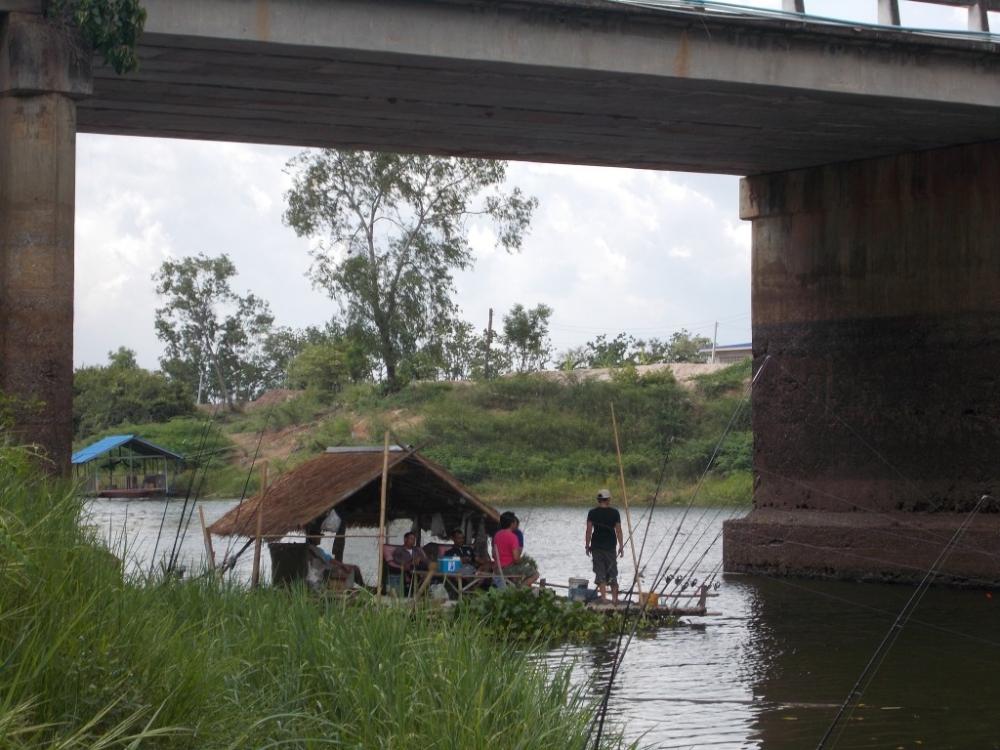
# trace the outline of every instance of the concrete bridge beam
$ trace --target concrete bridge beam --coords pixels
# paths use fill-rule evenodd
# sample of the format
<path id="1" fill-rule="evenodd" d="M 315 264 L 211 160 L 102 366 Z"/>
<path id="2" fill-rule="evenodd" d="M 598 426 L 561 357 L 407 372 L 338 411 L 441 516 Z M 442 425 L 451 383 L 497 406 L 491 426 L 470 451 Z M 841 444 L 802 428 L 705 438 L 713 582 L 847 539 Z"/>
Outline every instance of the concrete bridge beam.
<path id="1" fill-rule="evenodd" d="M 37 16 L 12 13 L 0 18 L 0 161 L 0 387 L 0 391 L 16 400 L 17 432 L 22 439 L 38 444 L 47 454 L 56 472 L 68 472 L 72 434 L 73 282 L 76 104 L 74 99 L 89 92 L 89 55 L 80 54 L 75 41 Z"/>
<path id="2" fill-rule="evenodd" d="M 765 367 L 753 394 L 755 487 L 753 512 L 744 520 L 729 522 L 725 532 L 725 564 L 728 571 L 790 572 L 858 578 L 919 579 L 981 495 L 1000 492 L 1000 209 L 1000 143 L 993 142 L 747 178 L 742 182 L 742 215 L 753 222 L 752 306 L 755 367 Z M 975 522 L 946 565 L 949 578 L 1000 582 L 1000 519 L 992 502 Z"/>

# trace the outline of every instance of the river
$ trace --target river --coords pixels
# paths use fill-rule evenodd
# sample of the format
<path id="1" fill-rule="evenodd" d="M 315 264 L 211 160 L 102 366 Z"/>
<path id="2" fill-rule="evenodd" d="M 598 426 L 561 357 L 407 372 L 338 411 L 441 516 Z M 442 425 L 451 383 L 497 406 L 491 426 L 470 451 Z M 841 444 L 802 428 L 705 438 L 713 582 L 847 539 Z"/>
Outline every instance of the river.
<path id="1" fill-rule="evenodd" d="M 813 749 L 910 593 L 913 587 L 725 576 L 708 608 L 718 614 L 632 641 L 613 689 L 609 715 L 634 739 L 649 747 L 784 750 Z M 837 749 L 1000 750 L 1000 598 L 985 591 L 932 589 L 889 653 L 836 744 Z M 116 547 L 126 537 L 132 565 L 149 566 L 162 520 L 157 556 L 170 551 L 179 525 L 182 501 L 97 501 L 89 503 L 90 524 Z M 516 508 L 526 539 L 525 546 L 549 581 L 565 583 L 569 577 L 590 575 L 583 549 L 584 510 L 575 507 Z M 718 533 L 730 510 L 694 509 L 685 521 L 670 557 L 683 573 L 698 561 L 693 577 L 704 581 L 722 560 Z M 545 657 L 553 664 L 570 663 L 581 685 L 605 686 L 615 644 L 557 649 Z M 662 560 L 681 518 L 680 509 L 658 509 L 650 520 L 644 560 Z M 203 564 L 205 554 L 197 513 L 180 545 L 179 560 L 193 570 Z M 371 539 L 348 539 L 345 558 L 360 565 L 368 581 L 374 572 L 374 545 Z M 200 502 L 209 523 L 233 506 L 233 501 Z M 245 553 L 234 571 L 241 578 L 249 578 L 252 554 Z M 620 565 L 622 581 L 631 579 L 632 567 L 628 553 Z M 637 540 L 645 527 L 646 515 L 634 513 Z M 216 537 L 216 555 L 221 559 L 224 543 Z M 266 553 L 262 562 L 266 576 L 269 567 Z"/>

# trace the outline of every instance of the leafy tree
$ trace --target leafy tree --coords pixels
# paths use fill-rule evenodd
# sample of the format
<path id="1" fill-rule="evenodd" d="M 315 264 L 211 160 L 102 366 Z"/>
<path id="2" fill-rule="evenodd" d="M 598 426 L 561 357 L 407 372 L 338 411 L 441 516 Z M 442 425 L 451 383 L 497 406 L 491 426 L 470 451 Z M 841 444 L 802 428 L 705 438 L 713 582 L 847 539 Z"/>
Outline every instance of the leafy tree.
<path id="1" fill-rule="evenodd" d="M 324 396 L 338 392 L 346 383 L 365 381 L 371 377 L 371 359 L 363 345 L 353 338 L 331 327 L 324 333 L 315 328 L 307 329 L 301 337 L 308 342 L 288 365 L 288 382 L 291 387 L 312 390 Z"/>
<path id="2" fill-rule="evenodd" d="M 210 396 L 230 406 L 238 400 L 251 400 L 267 386 L 269 369 L 264 346 L 272 331 L 273 319 L 268 303 L 252 294 L 241 296 L 232 291 L 230 281 L 238 272 L 226 253 L 214 258 L 200 254 L 175 261 L 165 261 L 154 276 L 157 292 L 166 303 L 156 310 L 155 326 L 158 338 L 167 346 L 160 365 L 172 376 L 186 383 L 192 394 L 203 384 Z"/>
<path id="3" fill-rule="evenodd" d="M 506 345 L 511 353 L 511 359 L 517 372 L 524 373 L 542 369 L 551 355 L 551 345 L 548 335 L 548 325 L 553 309 L 541 303 L 528 310 L 518 302 L 503 318 L 503 334 Z"/>
<path id="4" fill-rule="evenodd" d="M 495 161 L 327 150 L 305 153 L 290 162 L 295 181 L 288 194 L 285 221 L 300 236 L 318 238 L 321 246 L 312 253 L 311 280 L 338 304 L 344 323 L 370 342 L 380 362 L 389 391 L 400 387 L 400 363 L 417 355 L 455 315 L 453 271 L 469 268 L 475 259 L 468 238 L 470 222 L 478 217 L 492 221 L 497 229 L 497 245 L 509 251 L 519 250 L 537 201 L 516 188 L 503 192 L 507 164 Z"/>
<path id="5" fill-rule="evenodd" d="M 635 342 L 633 337 L 624 333 L 620 333 L 610 339 L 603 334 L 586 343 L 586 366 L 590 368 L 609 368 L 618 367 L 628 364 L 633 364 L 632 352 Z"/>
<path id="6" fill-rule="evenodd" d="M 713 341 L 707 337 L 693 335 L 685 329 L 673 333 L 669 340 L 667 358 L 663 361 L 674 362 L 704 362 L 708 359 L 705 354 L 700 354 L 699 350 L 711 347 Z"/>
<path id="7" fill-rule="evenodd" d="M 138 366 L 133 350 L 122 347 L 108 355 L 109 365 L 78 368 L 74 374 L 74 426 L 77 437 L 91 435 L 122 423 L 160 422 L 192 413 L 194 409 L 193 400 L 184 385 L 158 372 L 151 372 Z"/>
<path id="8" fill-rule="evenodd" d="M 633 365 L 645 365 L 661 363 L 692 362 L 705 362 L 708 358 L 698 351 L 711 346 L 711 339 L 701 336 L 694 336 L 684 328 L 671 335 L 668 340 L 653 338 L 646 340 L 637 339 L 623 332 L 611 338 L 601 334 L 583 346 L 569 349 L 559 355 L 559 369 L 570 370 L 581 367 L 594 368 L 612 368 Z"/>

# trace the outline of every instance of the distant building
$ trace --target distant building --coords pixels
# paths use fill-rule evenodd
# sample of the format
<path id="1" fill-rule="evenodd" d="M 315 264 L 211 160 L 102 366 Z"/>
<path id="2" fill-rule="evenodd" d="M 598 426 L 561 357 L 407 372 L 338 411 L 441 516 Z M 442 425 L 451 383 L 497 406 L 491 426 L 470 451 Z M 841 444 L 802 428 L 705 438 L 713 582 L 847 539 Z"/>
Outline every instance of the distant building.
<path id="1" fill-rule="evenodd" d="M 752 347 L 752 343 L 740 343 L 715 347 L 715 358 L 713 362 L 723 364 L 732 364 L 753 356 Z M 699 349 L 699 354 L 705 355 L 707 361 L 712 363 L 712 347 Z"/>

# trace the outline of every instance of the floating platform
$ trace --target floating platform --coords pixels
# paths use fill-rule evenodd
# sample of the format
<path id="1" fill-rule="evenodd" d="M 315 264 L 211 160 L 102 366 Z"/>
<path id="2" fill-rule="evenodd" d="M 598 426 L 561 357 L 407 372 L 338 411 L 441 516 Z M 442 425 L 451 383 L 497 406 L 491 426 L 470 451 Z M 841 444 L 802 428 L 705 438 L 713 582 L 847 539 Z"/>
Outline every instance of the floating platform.
<path id="1" fill-rule="evenodd" d="M 165 497 L 167 493 L 163 488 L 131 488 L 123 489 L 103 489 L 97 492 L 96 497 L 100 498 L 119 499 L 152 499 Z"/>

